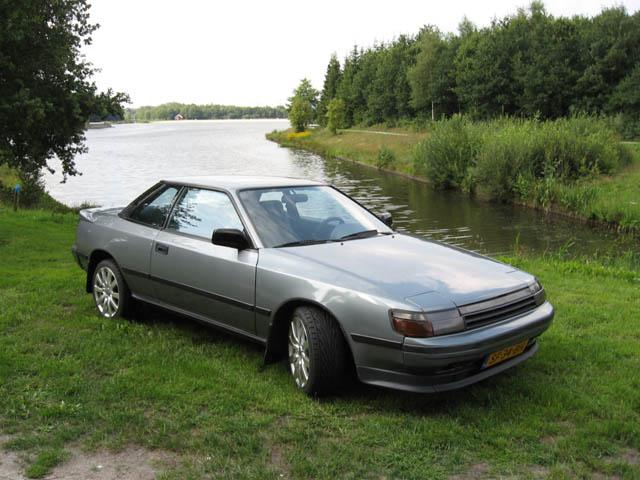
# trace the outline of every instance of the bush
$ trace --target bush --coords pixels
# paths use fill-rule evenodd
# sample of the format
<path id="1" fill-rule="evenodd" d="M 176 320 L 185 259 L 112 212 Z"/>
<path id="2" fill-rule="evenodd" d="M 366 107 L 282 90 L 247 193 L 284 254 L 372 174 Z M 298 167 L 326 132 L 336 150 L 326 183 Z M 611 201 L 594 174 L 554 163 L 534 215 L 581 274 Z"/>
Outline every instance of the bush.
<path id="1" fill-rule="evenodd" d="M 622 113 L 612 117 L 611 122 L 612 128 L 621 135 L 622 139 L 627 140 L 633 140 L 640 139 L 640 117 L 636 117 L 632 115 Z"/>
<path id="2" fill-rule="evenodd" d="M 417 145 L 413 154 L 413 167 L 416 174 L 426 176 L 436 188 L 451 188 L 464 189 L 469 183 L 468 179 L 471 168 L 475 162 L 481 142 L 478 127 L 464 116 L 456 115 L 450 119 L 439 122 L 433 124 L 433 131 L 430 137 Z"/>
<path id="3" fill-rule="evenodd" d="M 475 123 L 458 116 L 435 125 L 431 136 L 416 147 L 414 154 L 414 168 L 417 173 L 425 175 L 438 188 L 454 188 L 472 191 L 477 187 L 488 193 L 491 198 L 503 200 L 520 198 L 545 206 L 556 200 L 557 185 L 572 183 L 580 179 L 600 174 L 608 174 L 631 162 L 631 151 L 621 143 L 608 121 L 587 116 L 581 116 L 545 122 L 532 120 L 505 118 Z"/>
<path id="4" fill-rule="evenodd" d="M 289 140 L 302 139 L 309 137 L 311 134 L 311 132 L 307 130 L 308 131 L 296 132 L 291 132 L 287 134 L 287 139 Z"/>
<path id="5" fill-rule="evenodd" d="M 19 199 L 20 205 L 24 207 L 35 207 L 41 204 L 42 200 L 46 196 L 43 177 L 41 173 L 25 174 L 27 173 L 15 173 L 9 174 L 3 171 L 4 182 L 0 178 L 0 201 L 8 204 L 12 204 L 14 200 L 14 188 L 16 183 L 20 184 L 21 188 Z"/>
<path id="6" fill-rule="evenodd" d="M 383 169 L 387 169 L 396 162 L 396 158 L 394 154 L 391 150 L 384 146 L 382 146 L 379 150 L 376 162 L 377 167 Z"/>

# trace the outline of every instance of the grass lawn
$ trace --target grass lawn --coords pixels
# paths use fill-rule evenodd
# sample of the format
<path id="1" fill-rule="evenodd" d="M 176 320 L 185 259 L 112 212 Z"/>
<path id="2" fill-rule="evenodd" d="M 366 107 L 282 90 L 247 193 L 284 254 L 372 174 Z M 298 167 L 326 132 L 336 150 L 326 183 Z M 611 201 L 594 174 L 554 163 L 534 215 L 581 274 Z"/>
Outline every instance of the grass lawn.
<path id="1" fill-rule="evenodd" d="M 512 476 L 527 478 L 640 478 L 640 272 L 595 263 L 536 258 L 512 260 L 519 266 L 539 276 L 557 310 L 555 323 L 542 339 L 540 353 L 516 369 L 465 390 L 437 395 L 414 395 L 356 385 L 339 396 L 318 401 L 297 392 L 282 363 L 263 368 L 260 348 L 155 309 L 142 309 L 134 321 L 98 318 L 89 295 L 84 293 L 84 276 L 70 256 L 77 216 L 43 211 L 13 211 L 0 205 L 0 440 L 0 459 L 17 454 L 27 474 L 36 478 L 69 462 L 73 450 L 123 452 L 137 448 L 171 453 L 173 460 L 161 478 L 449 478 Z"/>
<path id="2" fill-rule="evenodd" d="M 370 129 L 352 129 L 340 130 L 338 135 L 332 135 L 328 130 L 320 128 L 311 130 L 308 137 L 289 138 L 291 130 L 283 132 L 272 132 L 266 137 L 283 145 L 306 149 L 324 155 L 349 159 L 377 167 L 378 154 L 381 147 L 387 148 L 395 154 L 396 161 L 387 167 L 391 170 L 407 174 L 412 174 L 413 170 L 411 157 L 414 146 L 429 135 L 426 131 L 417 132 L 401 129 L 387 129 L 374 127 Z"/>

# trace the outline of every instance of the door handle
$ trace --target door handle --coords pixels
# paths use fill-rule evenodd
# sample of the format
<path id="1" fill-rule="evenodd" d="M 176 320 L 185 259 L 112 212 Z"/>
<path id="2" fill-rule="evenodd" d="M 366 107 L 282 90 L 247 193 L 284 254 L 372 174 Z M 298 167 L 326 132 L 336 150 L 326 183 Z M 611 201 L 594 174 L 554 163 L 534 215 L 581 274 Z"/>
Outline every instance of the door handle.
<path id="1" fill-rule="evenodd" d="M 159 253 L 164 255 L 168 255 L 169 251 L 169 246 L 162 244 L 156 243 L 155 247 L 155 251 Z"/>

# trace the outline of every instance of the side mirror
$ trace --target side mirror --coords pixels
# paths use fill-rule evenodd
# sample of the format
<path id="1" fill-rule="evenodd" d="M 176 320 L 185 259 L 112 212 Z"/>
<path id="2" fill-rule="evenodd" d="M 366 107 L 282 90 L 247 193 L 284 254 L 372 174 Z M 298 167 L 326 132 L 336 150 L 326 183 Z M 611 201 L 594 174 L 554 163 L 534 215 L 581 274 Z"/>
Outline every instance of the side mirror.
<path id="1" fill-rule="evenodd" d="M 244 232 L 238 229 L 223 228 L 214 230 L 212 237 L 212 244 L 234 248 L 238 250 L 243 250 L 249 247 L 249 241 Z"/>
<path id="2" fill-rule="evenodd" d="M 384 224 L 390 227 L 393 225 L 393 219 L 391 213 L 387 212 L 384 212 L 380 214 L 379 213 L 378 217 Z"/>

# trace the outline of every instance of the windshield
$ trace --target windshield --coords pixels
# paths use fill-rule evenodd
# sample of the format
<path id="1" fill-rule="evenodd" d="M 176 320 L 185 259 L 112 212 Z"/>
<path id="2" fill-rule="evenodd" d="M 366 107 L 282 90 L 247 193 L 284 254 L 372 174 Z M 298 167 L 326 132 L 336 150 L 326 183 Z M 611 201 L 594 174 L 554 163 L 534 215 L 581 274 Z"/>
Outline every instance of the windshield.
<path id="1" fill-rule="evenodd" d="M 361 238 L 393 232 L 382 221 L 350 199 L 333 188 L 326 186 L 308 186 L 304 187 L 286 187 L 246 190 L 240 192 L 239 197 L 248 215 L 265 247 L 291 246 Z"/>

